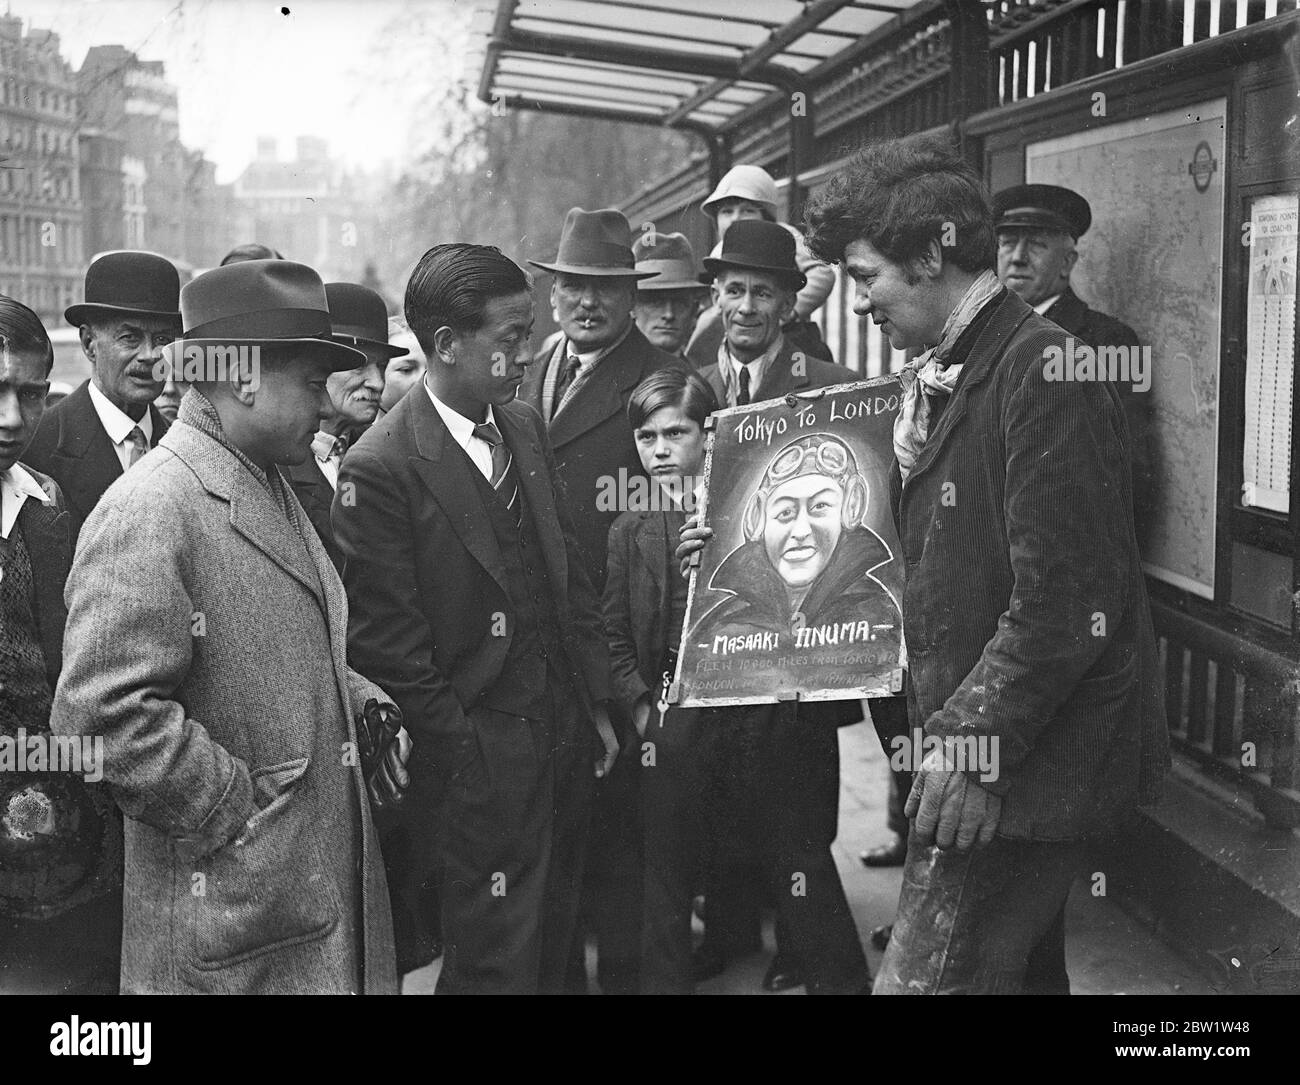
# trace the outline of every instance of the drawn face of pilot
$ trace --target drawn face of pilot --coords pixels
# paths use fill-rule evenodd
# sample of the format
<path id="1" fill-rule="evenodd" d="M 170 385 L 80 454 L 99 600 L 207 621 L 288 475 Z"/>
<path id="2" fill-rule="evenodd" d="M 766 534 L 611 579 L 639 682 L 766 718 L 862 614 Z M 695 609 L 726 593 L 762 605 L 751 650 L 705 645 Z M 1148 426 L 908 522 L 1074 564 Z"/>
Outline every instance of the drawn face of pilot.
<path id="1" fill-rule="evenodd" d="M 768 496 L 764 514 L 763 542 L 767 558 L 789 588 L 805 588 L 813 582 L 826 566 L 838 543 L 842 530 L 841 512 L 845 494 L 840 484 L 825 475 L 807 473 L 778 485 Z"/>

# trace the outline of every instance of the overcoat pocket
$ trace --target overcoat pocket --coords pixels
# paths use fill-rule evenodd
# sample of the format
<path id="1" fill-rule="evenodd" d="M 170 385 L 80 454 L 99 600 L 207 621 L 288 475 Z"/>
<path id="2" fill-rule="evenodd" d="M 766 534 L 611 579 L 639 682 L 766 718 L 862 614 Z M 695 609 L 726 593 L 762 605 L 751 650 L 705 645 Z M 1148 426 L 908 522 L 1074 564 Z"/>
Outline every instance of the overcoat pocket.
<path id="1" fill-rule="evenodd" d="M 254 794 L 269 795 L 271 800 L 253 815 L 235 840 L 214 852 L 196 868 L 188 903 L 190 954 L 195 969 L 214 970 L 234 965 L 279 949 L 325 937 L 338 924 L 341 907 L 328 868 L 321 855 L 316 823 L 320 813 L 307 793 L 309 759 L 302 758 L 253 771 Z"/>

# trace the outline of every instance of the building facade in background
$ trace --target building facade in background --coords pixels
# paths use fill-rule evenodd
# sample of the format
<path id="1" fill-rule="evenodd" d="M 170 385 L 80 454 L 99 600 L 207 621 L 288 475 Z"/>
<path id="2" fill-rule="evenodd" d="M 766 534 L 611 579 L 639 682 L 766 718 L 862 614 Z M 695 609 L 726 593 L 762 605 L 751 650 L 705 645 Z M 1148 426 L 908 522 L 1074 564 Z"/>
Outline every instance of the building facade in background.
<path id="1" fill-rule="evenodd" d="M 233 190 L 242 241 L 257 241 L 275 248 L 288 258 L 316 267 L 325 280 L 367 281 L 373 287 L 373 265 L 378 248 L 379 218 L 374 209 L 383 206 L 383 194 L 375 179 L 347 170 L 329 154 L 326 140 L 315 136 L 298 136 L 293 159 L 280 159 L 275 138 L 259 136 L 255 158 L 234 183 Z"/>
<path id="2" fill-rule="evenodd" d="M 213 266 L 233 243 L 237 233 L 228 186 L 217 185 L 214 165 L 199 152 L 186 148 L 179 138 L 178 98 L 175 86 L 167 80 L 163 61 L 144 61 L 120 44 L 91 47 L 77 76 L 82 118 L 82 170 L 86 193 L 87 232 L 96 239 L 89 253 L 119 248 L 145 248 L 161 253 L 189 268 Z M 113 140 L 121 144 L 121 163 L 115 179 L 110 165 Z"/>
<path id="3" fill-rule="evenodd" d="M 20 17 L 0 15 L 0 291 L 19 298 L 45 318 L 55 316 L 76 300 L 84 270 L 84 225 L 79 165 L 80 159 L 77 81 L 67 61 L 60 54 L 58 36 L 49 30 L 30 29 L 25 35 Z"/>

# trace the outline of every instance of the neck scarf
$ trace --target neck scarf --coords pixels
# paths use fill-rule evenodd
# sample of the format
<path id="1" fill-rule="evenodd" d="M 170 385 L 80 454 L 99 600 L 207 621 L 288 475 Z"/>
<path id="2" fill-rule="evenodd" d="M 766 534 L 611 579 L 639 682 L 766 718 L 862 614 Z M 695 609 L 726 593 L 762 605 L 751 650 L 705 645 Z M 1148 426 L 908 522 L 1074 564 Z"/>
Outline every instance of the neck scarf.
<path id="1" fill-rule="evenodd" d="M 976 278 L 947 319 L 937 344 L 907 364 L 899 375 L 904 389 L 902 404 L 894 425 L 893 444 L 903 480 L 907 478 L 929 435 L 931 420 L 931 405 L 929 395 L 951 395 L 958 381 L 964 364 L 947 365 L 946 360 L 957 340 L 985 304 L 1001 290 L 1001 285 L 993 271 L 984 271 Z"/>
<path id="2" fill-rule="evenodd" d="M 718 368 L 723 384 L 728 407 L 737 405 L 739 386 L 739 379 L 736 366 L 744 366 L 749 372 L 749 392 L 751 403 L 757 400 L 756 394 L 771 364 L 784 346 L 784 335 L 779 333 L 773 343 L 757 358 L 748 363 L 743 363 L 732 357 L 724 334 L 718 350 Z"/>
<path id="3" fill-rule="evenodd" d="M 277 468 L 273 467 L 269 473 L 263 470 L 228 439 L 224 432 L 219 415 L 211 403 L 197 387 L 191 387 L 185 394 L 178 412 L 178 421 L 188 424 L 206 435 L 231 452 L 239 462 L 259 483 L 269 494 L 286 517 L 301 535 L 302 527 L 288 494 L 287 486 Z"/>

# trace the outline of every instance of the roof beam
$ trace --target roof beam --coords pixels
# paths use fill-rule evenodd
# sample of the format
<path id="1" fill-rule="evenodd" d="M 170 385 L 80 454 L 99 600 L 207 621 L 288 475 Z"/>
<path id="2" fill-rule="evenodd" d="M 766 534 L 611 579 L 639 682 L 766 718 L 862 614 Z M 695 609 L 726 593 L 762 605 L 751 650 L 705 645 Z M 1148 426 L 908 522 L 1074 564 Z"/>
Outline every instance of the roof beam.
<path id="1" fill-rule="evenodd" d="M 708 14 L 700 11 L 682 8 L 663 7 L 645 3 L 630 2 L 632 0 L 617 0 L 617 6 L 621 8 L 645 11 L 650 13 L 693 18 L 711 18 Z M 771 30 L 782 24 L 766 20 L 731 15 L 719 16 L 727 21 L 756 26 Z M 536 17 L 545 20 L 545 15 Z"/>
<path id="2" fill-rule="evenodd" d="M 496 73 L 498 58 L 502 48 L 500 43 L 509 35 L 511 24 L 518 6 L 519 0 L 499 0 L 491 32 L 488 38 L 478 92 L 479 99 L 488 103 L 492 102 L 491 89 Z"/>
<path id="3" fill-rule="evenodd" d="M 621 123 L 647 124 L 663 127 L 661 118 L 615 109 L 609 109 L 530 99 L 522 95 L 503 96 L 499 99 L 507 108 L 519 108 L 542 113 L 615 121 Z M 697 136 L 705 145 L 709 159 L 710 185 L 715 188 L 730 165 L 730 153 L 729 140 L 716 129 L 705 123 L 686 119 L 672 126 Z"/>
<path id="4" fill-rule="evenodd" d="M 815 130 L 814 103 L 810 87 L 803 74 L 762 57 L 750 57 L 741 70 L 742 58 L 638 47 L 621 43 L 524 31 L 509 25 L 517 0 L 501 0 L 478 97 L 491 104 L 492 75 L 500 52 L 507 51 L 659 69 L 709 77 L 730 83 L 740 79 L 773 85 L 792 97 L 800 95 L 801 109 L 792 109 L 789 121 L 789 171 L 793 180 L 788 190 L 788 214 L 793 221 L 801 209 L 802 191 L 797 178 L 812 162 Z M 822 20 L 843 6 L 846 0 L 817 0 L 799 19 L 815 14 Z M 683 127 L 692 120 L 680 106 L 660 121 L 669 127 Z M 501 19 L 508 6 L 509 17 Z"/>
<path id="5" fill-rule="evenodd" d="M 740 58 L 738 69 L 740 77 L 745 77 L 754 69 L 764 64 L 804 34 L 848 5 L 849 0 L 816 0 L 798 17 L 775 32 L 766 43 L 748 52 Z M 734 79 L 719 78 L 699 91 L 676 108 L 669 116 L 673 119 L 688 115 L 704 103 L 723 91 Z"/>
<path id="6" fill-rule="evenodd" d="M 610 65 L 567 59 L 555 70 L 565 70 L 569 69 L 601 73 L 608 77 L 618 74 L 629 74 L 636 78 L 653 79 L 694 88 L 698 86 L 697 81 L 679 73 L 669 73 L 647 69 L 619 68 Z M 515 57 L 505 56 L 500 59 L 506 61 L 530 61 L 536 64 L 548 64 L 552 61 L 559 61 L 561 58 L 549 58 L 542 60 L 533 60 L 527 55 Z M 502 74 L 500 67 L 497 73 Z"/>
<path id="7" fill-rule="evenodd" d="M 498 51 L 508 51 L 610 63 L 623 66 L 646 67 L 713 78 L 731 77 L 739 78 L 739 57 L 649 48 L 622 43 L 533 32 L 510 28 L 503 34 L 495 34 L 488 47 L 495 45 Z M 791 78 L 800 79 L 798 73 L 780 66 L 768 64 L 745 76 L 753 81 L 780 86 Z M 479 95 L 486 101 L 491 102 L 490 92 L 486 97 Z"/>
<path id="8" fill-rule="evenodd" d="M 700 37 L 687 34 L 676 34 L 654 30 L 647 30 L 623 26 L 612 26 L 608 24 L 566 19 L 549 16 L 536 16 L 526 15 L 523 19 L 557 26 L 572 27 L 598 32 L 640 36 L 653 40 L 684 41 L 698 44 L 702 43 Z M 723 48 L 734 48 L 740 54 L 744 54 L 744 47 L 740 45 L 732 46 L 724 42 L 709 40 L 703 44 Z M 528 31 L 515 27 L 511 33 L 545 33 L 538 31 Z M 594 38 L 585 40 L 598 41 Z M 602 39 L 599 44 L 606 44 Z"/>

